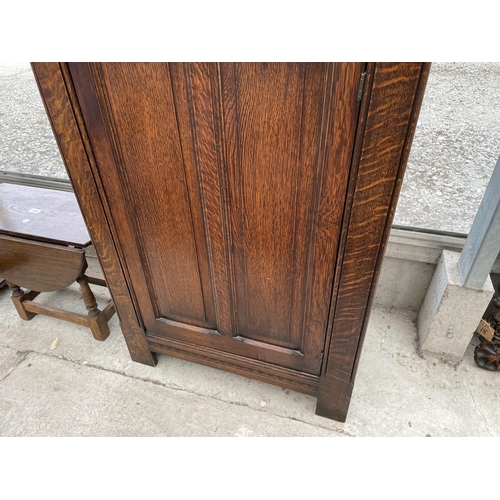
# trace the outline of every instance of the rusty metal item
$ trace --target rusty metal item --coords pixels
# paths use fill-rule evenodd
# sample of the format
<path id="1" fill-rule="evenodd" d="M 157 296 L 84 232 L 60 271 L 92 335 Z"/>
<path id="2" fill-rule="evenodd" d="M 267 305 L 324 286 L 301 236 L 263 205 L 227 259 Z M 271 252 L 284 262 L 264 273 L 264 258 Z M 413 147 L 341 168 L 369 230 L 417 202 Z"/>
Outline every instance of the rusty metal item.
<path id="1" fill-rule="evenodd" d="M 485 341 L 476 347 L 474 354 L 474 358 L 475 362 L 478 366 L 487 370 L 495 371 L 500 369 L 500 342 L 492 341 L 494 342 Z"/>
<path id="2" fill-rule="evenodd" d="M 493 314 L 488 318 L 488 322 L 494 330 L 494 335 L 493 340 L 489 341 L 480 335 L 481 343 L 475 348 L 474 355 L 475 363 L 480 367 L 487 370 L 494 371 L 500 370 L 500 311 Z M 496 308 L 500 309 L 500 297 L 496 297 L 492 302 Z"/>

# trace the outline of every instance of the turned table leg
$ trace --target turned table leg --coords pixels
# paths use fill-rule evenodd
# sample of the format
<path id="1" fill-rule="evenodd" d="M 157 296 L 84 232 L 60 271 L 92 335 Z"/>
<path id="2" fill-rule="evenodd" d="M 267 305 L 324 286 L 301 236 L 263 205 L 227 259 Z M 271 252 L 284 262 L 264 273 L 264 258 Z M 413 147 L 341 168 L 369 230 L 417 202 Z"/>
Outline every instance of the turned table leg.
<path id="1" fill-rule="evenodd" d="M 86 307 L 88 311 L 88 315 L 95 318 L 100 314 L 100 310 L 98 309 L 96 300 L 94 295 L 88 283 L 88 279 L 86 275 L 82 274 L 76 280 L 80 286 L 82 293 L 82 297 Z"/>
<path id="2" fill-rule="evenodd" d="M 25 309 L 23 303 L 24 300 L 32 300 L 40 293 L 35 291 L 25 292 L 19 286 L 8 281 L 6 281 L 8 286 L 12 292 L 11 298 L 20 317 L 24 320 L 28 321 L 32 319 L 37 313 L 30 312 Z"/>
<path id="3" fill-rule="evenodd" d="M 95 339 L 102 341 L 108 337 L 110 332 L 109 327 L 107 322 L 109 318 L 106 309 L 103 312 L 98 309 L 95 297 L 88 283 L 88 278 L 83 272 L 76 280 L 80 287 L 82 294 L 82 298 L 88 311 L 88 316 L 89 326 Z"/>

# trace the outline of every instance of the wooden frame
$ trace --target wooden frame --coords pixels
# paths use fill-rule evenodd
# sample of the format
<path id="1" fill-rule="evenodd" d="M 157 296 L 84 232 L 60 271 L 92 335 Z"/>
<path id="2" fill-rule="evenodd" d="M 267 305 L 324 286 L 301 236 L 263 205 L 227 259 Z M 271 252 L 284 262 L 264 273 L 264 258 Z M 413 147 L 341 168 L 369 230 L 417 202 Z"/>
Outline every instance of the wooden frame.
<path id="1" fill-rule="evenodd" d="M 101 196 L 102 188 L 99 184 L 93 156 L 88 143 L 78 107 L 73 108 L 72 101 L 76 102 L 68 76 L 67 65 L 58 63 L 33 63 L 32 67 L 64 162 L 67 169 L 79 204 L 104 273 L 122 326 L 122 330 L 131 356 L 134 361 L 156 366 L 156 356 L 149 349 L 142 324 L 136 313 L 133 298 L 127 286 L 127 274 L 114 243 L 115 239 L 114 230 L 109 221 L 109 210 L 103 203 Z"/>
<path id="2" fill-rule="evenodd" d="M 76 280 L 80 286 L 84 303 L 88 311 L 87 315 L 82 314 L 55 307 L 35 303 L 34 300 L 41 292 L 35 291 L 25 291 L 15 284 L 7 281 L 7 283 L 12 292 L 12 300 L 20 317 L 27 321 L 39 314 L 59 319 L 89 328 L 94 338 L 99 341 L 103 341 L 107 339 L 110 332 L 108 324 L 115 312 L 115 307 L 113 301 L 109 301 L 102 311 L 98 309 L 94 294 L 89 286 L 89 282 L 106 287 L 105 281 L 97 278 L 88 277 L 82 272 Z"/>
<path id="3" fill-rule="evenodd" d="M 367 73 L 366 99 L 360 114 L 351 178 L 355 185 L 346 211 L 344 223 L 345 239 L 343 258 L 338 259 L 338 278 L 337 289 L 333 296 L 330 318 L 331 331 L 330 340 L 318 395 L 317 414 L 345 422 L 357 368 L 380 270 L 414 133 L 430 67 L 428 63 L 372 63 Z M 335 358 L 335 363 L 328 362 Z"/>
<path id="4" fill-rule="evenodd" d="M 215 367 L 302 392 L 318 396 L 317 414 L 343 421 L 346 417 L 358 362 L 380 268 L 404 172 L 430 66 L 426 63 L 369 63 L 366 68 L 366 78 L 358 123 L 351 171 L 344 212 L 342 229 L 323 360 L 320 377 L 183 342 L 147 335 L 138 310 L 125 260 L 118 244 L 116 231 L 77 99 L 67 63 L 33 63 L 33 68 L 55 135 L 115 303 L 132 360 L 151 365 L 156 363 L 155 352 L 163 353 Z"/>

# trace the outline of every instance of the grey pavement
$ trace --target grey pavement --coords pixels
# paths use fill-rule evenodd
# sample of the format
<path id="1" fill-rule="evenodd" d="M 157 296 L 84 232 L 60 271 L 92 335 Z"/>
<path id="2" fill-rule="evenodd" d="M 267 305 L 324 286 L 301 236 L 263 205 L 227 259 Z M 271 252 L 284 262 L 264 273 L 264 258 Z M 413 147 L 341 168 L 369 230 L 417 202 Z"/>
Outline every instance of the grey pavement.
<path id="1" fill-rule="evenodd" d="M 29 322 L 21 320 L 10 301 L 8 290 L 0 290 L 0 321 L 2 328 L 0 339 L 0 436 L 308 436 L 331 437 L 367 436 L 500 436 L 500 378 L 496 372 L 488 372 L 477 367 L 473 360 L 474 341 L 460 364 L 455 365 L 420 357 L 416 350 L 415 315 L 407 311 L 376 308 L 372 313 L 347 422 L 343 424 L 314 415 L 316 398 L 161 354 L 156 368 L 131 362 L 116 316 L 110 321 L 111 335 L 105 342 L 97 342 L 86 328 L 39 315 Z M 66 290 L 40 296 L 37 300 L 82 312 L 78 289 L 73 285 Z M 100 305 L 107 300 L 107 291 L 94 286 Z M 49 349 L 55 337 L 61 341 L 55 350 Z M 92 270 L 99 269 L 92 258 Z"/>
<path id="2" fill-rule="evenodd" d="M 431 70 L 394 220 L 395 224 L 463 233 L 468 233 L 495 165 L 500 155 L 500 63 L 432 63 Z"/>
<path id="3" fill-rule="evenodd" d="M 58 178 L 67 178 L 67 174 L 63 163 L 29 63 L 0 63 L 0 171 L 16 172 Z"/>

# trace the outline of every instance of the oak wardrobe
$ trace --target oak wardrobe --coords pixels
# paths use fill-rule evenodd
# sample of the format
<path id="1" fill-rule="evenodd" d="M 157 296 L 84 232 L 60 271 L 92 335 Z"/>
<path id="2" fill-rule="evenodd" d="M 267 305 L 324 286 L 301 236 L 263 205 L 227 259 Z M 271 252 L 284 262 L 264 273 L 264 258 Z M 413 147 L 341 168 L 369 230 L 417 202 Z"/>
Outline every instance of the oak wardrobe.
<path id="1" fill-rule="evenodd" d="M 33 68 L 65 165 L 110 289 L 132 360 L 154 366 L 157 353 L 174 356 L 317 396 L 317 414 L 345 421 L 377 279 L 429 70 L 426 63 L 33 63 Z"/>

